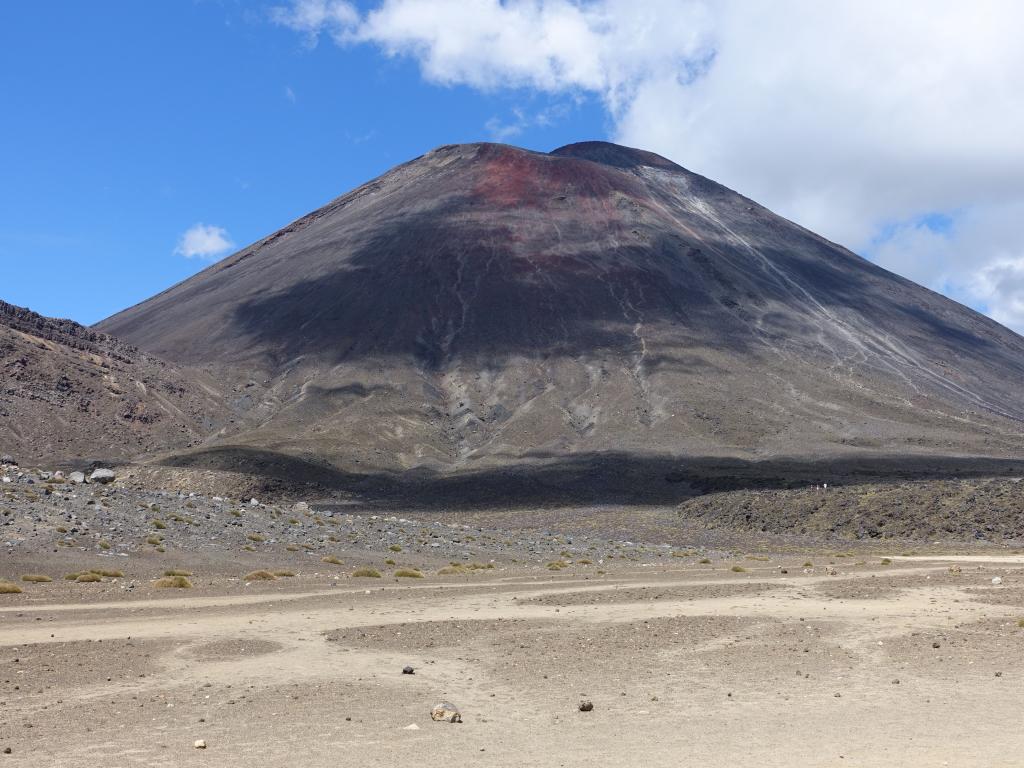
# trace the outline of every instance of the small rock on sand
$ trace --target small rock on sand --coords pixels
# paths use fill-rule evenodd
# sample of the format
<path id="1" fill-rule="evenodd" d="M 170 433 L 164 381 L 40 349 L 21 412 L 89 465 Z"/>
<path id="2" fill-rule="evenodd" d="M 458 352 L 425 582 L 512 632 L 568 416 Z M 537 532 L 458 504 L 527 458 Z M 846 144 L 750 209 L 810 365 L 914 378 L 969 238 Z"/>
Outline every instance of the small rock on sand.
<path id="1" fill-rule="evenodd" d="M 580 712 L 589 712 L 593 710 L 594 706 L 591 700 L 584 700 L 579 703 L 578 707 Z"/>
<path id="2" fill-rule="evenodd" d="M 455 706 L 449 702 L 440 702 L 433 707 L 430 714 L 432 721 L 456 723 L 462 723 L 461 713 Z"/>
<path id="3" fill-rule="evenodd" d="M 206 741 L 201 739 L 195 741 L 193 745 L 195 749 L 206 749 L 207 747 Z"/>

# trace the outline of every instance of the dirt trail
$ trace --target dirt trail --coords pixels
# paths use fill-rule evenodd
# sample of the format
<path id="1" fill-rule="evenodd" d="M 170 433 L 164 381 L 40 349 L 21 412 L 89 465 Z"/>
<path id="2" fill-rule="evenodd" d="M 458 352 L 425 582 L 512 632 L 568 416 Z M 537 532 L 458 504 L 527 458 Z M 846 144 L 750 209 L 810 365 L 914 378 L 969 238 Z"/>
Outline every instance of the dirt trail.
<path id="1" fill-rule="evenodd" d="M 965 573 L 955 582 L 944 567 L 908 567 L 836 576 L 707 573 L 693 569 L 620 575 L 602 582 L 562 579 L 496 578 L 460 584 L 311 589 L 227 595 L 23 606 L 0 619 L 4 691 L 0 719 L 0 745 L 14 748 L 9 763 L 22 766 L 309 766 L 465 763 L 500 766 L 672 765 L 706 762 L 767 766 L 815 765 L 872 766 L 906 765 L 1017 766 L 1024 741 L 1014 718 L 1024 705 L 1022 604 L 986 604 L 987 573 Z M 463 708 L 463 725 L 432 723 L 428 709 L 444 697 Z M 766 588 L 720 594 L 729 585 L 761 585 Z M 581 696 L 595 701 L 594 713 L 576 711 Z M 416 666 L 416 675 L 401 675 L 404 664 Z M 835 597 L 844 590 L 858 590 L 856 598 Z M 192 749 L 201 737 L 209 748 Z"/>

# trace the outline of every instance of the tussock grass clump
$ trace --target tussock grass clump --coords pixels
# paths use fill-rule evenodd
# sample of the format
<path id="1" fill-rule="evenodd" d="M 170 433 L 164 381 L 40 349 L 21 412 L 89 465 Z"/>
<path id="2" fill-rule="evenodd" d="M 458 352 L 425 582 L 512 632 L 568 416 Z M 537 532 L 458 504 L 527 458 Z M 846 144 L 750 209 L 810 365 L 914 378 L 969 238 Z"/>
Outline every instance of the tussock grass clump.
<path id="1" fill-rule="evenodd" d="M 398 578 L 424 578 L 424 575 L 419 570 L 403 568 L 395 571 L 394 576 Z"/>
<path id="2" fill-rule="evenodd" d="M 329 555 L 321 558 L 322 562 L 335 565 L 342 565 L 343 563 L 340 559 L 333 555 Z"/>
<path id="3" fill-rule="evenodd" d="M 485 564 L 477 562 L 472 562 L 465 565 L 465 568 L 469 570 L 485 570 L 494 569 L 494 563 L 487 563 Z"/>
<path id="4" fill-rule="evenodd" d="M 46 575 L 40 574 L 25 574 L 21 576 L 21 581 L 31 583 L 48 583 L 52 582 L 52 578 Z"/>
<path id="5" fill-rule="evenodd" d="M 89 572 L 80 574 L 75 578 L 75 582 L 80 583 L 89 583 L 102 582 L 102 577 L 98 574 Z"/>
<path id="6" fill-rule="evenodd" d="M 577 563 L 583 565 L 592 565 L 593 561 L 587 558 L 582 558 L 578 560 L 577 559 Z M 493 568 L 493 563 L 492 566 Z"/>
<path id="7" fill-rule="evenodd" d="M 392 558 L 388 558 L 384 561 L 386 565 L 388 565 L 392 566 L 396 565 L 396 561 Z"/>
<path id="8" fill-rule="evenodd" d="M 467 572 L 467 569 L 460 565 L 456 564 L 443 567 L 437 571 L 439 575 L 452 575 L 463 574 Z"/>
<path id="9" fill-rule="evenodd" d="M 151 524 L 154 528 L 158 530 L 162 530 L 167 528 L 166 524 L 160 519 L 152 519 Z"/>
<path id="10" fill-rule="evenodd" d="M 244 576 L 244 581 L 265 581 L 276 580 L 277 577 L 271 572 L 266 570 L 257 570 L 249 573 Z"/>
<path id="11" fill-rule="evenodd" d="M 67 573 L 63 578 L 64 580 L 71 581 L 75 581 L 82 574 L 78 573 Z"/>
<path id="12" fill-rule="evenodd" d="M 22 592 L 22 590 L 18 585 L 4 580 L 0 580 L 0 594 L 18 594 Z"/>
<path id="13" fill-rule="evenodd" d="M 69 531 L 67 528 L 63 526 L 59 526 L 55 529 L 58 533 L 65 534 Z"/>
<path id="14" fill-rule="evenodd" d="M 712 561 L 708 558 L 701 558 L 703 559 L 699 560 L 699 564 L 711 564 Z"/>
<path id="15" fill-rule="evenodd" d="M 892 561 L 890 558 L 882 558 L 880 562 L 881 565 L 891 565 Z"/>
<path id="16" fill-rule="evenodd" d="M 146 543 L 153 546 L 160 546 L 162 539 L 162 537 L 156 535 L 152 535 L 146 538 Z"/>
<path id="17" fill-rule="evenodd" d="M 293 577 L 296 575 L 293 571 L 287 570 L 276 570 L 272 572 L 274 576 L 279 577 Z"/>
<path id="18" fill-rule="evenodd" d="M 91 569 L 87 572 L 103 577 L 114 578 L 120 578 L 125 575 L 122 571 L 114 569 Z"/>
<path id="19" fill-rule="evenodd" d="M 1018 620 L 1017 625 L 1020 628 L 1024 628 L 1024 618 Z"/>
<path id="20" fill-rule="evenodd" d="M 290 544 L 286 546 L 286 550 L 292 552 L 299 551 L 300 547 L 294 544 Z"/>
<path id="21" fill-rule="evenodd" d="M 165 570 L 163 575 L 167 577 L 190 577 L 194 574 L 190 571 L 179 569 L 169 569 Z"/>
<path id="22" fill-rule="evenodd" d="M 738 573 L 743 573 L 747 571 L 744 567 L 737 565 L 733 565 L 730 570 L 733 572 Z"/>
<path id="23" fill-rule="evenodd" d="M 256 550 L 256 549 L 250 545 L 245 545 L 243 548 L 244 551 L 253 552 L 257 551 Z"/>
<path id="24" fill-rule="evenodd" d="M 808 568 L 814 567 L 813 566 L 813 562 L 809 561 L 805 561 L 803 564 L 803 567 Z"/>
<path id="25" fill-rule="evenodd" d="M 172 575 L 159 578 L 152 583 L 155 588 L 166 588 L 189 589 L 193 588 L 193 584 L 187 577 L 179 575 Z"/>
<path id="26" fill-rule="evenodd" d="M 568 563 L 561 561 L 554 561 L 548 563 L 546 567 L 550 570 L 555 571 L 559 571 L 563 569 L 568 567 Z"/>
<path id="27" fill-rule="evenodd" d="M 249 541 L 260 543 L 259 542 L 267 541 L 263 535 L 256 533 L 250 534 L 246 537 Z"/>
<path id="28" fill-rule="evenodd" d="M 389 550 L 393 552 L 400 552 L 403 550 L 402 549 L 401 545 L 395 544 L 389 546 Z"/>
<path id="29" fill-rule="evenodd" d="M 381 578 L 380 572 L 373 568 L 364 567 L 354 570 L 351 576 L 356 577 Z"/>
<path id="30" fill-rule="evenodd" d="M 98 542 L 98 547 L 104 550 L 109 550 L 111 547 L 110 541 L 102 540 Z"/>

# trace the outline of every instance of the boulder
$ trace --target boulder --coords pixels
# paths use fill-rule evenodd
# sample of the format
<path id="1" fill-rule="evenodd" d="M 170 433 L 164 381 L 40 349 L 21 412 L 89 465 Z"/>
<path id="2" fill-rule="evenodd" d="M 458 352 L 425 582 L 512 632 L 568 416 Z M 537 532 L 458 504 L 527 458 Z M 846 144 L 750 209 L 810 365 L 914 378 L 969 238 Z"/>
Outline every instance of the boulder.
<path id="1" fill-rule="evenodd" d="M 461 713 L 455 706 L 449 702 L 440 702 L 433 707 L 430 714 L 433 721 L 455 723 L 462 723 Z"/>
<path id="2" fill-rule="evenodd" d="M 71 483 L 76 484 L 86 483 L 86 478 L 84 473 L 80 471 L 75 471 L 68 474 L 68 479 Z"/>
<path id="3" fill-rule="evenodd" d="M 99 468 L 92 472 L 89 477 L 89 482 L 93 483 L 106 484 L 113 482 L 115 479 L 115 474 L 112 470 L 104 468 Z"/>
<path id="4" fill-rule="evenodd" d="M 9 465 L 17 465 L 17 463 L 13 456 L 9 454 L 0 455 L 0 464 Z"/>

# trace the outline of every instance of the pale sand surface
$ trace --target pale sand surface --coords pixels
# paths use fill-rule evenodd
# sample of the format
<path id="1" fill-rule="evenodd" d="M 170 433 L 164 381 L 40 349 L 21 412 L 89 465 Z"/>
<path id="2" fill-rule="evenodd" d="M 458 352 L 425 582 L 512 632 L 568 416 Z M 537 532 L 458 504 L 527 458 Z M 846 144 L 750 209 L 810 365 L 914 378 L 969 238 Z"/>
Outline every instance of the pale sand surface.
<path id="1" fill-rule="evenodd" d="M 0 606 L 0 746 L 13 748 L 0 764 L 15 766 L 397 766 L 442 765 L 519 766 L 687 765 L 822 766 L 1019 766 L 1024 764 L 1024 629 L 1017 626 L 1024 613 L 1024 571 L 1015 560 L 986 557 L 955 575 L 943 563 L 847 566 L 837 576 L 803 572 L 800 557 L 746 565 L 747 573 L 732 573 L 725 564 L 617 568 L 600 577 L 594 569 L 539 576 L 507 565 L 489 573 L 446 580 L 434 575 L 416 583 L 347 579 L 330 586 L 306 576 L 243 588 L 217 578 L 188 592 L 97 593 L 93 601 L 64 599 L 76 585 L 40 585 L 29 598 L 6 596 Z M 444 698 L 462 708 L 464 724 L 433 723 L 428 710 Z M 593 700 L 594 712 L 578 712 L 581 698 Z M 406 663 L 417 668 L 413 676 L 400 674 Z M 1002 575 L 1005 585 L 992 587 L 991 576 Z M 195 739 L 205 739 L 208 749 L 193 749 Z"/>

